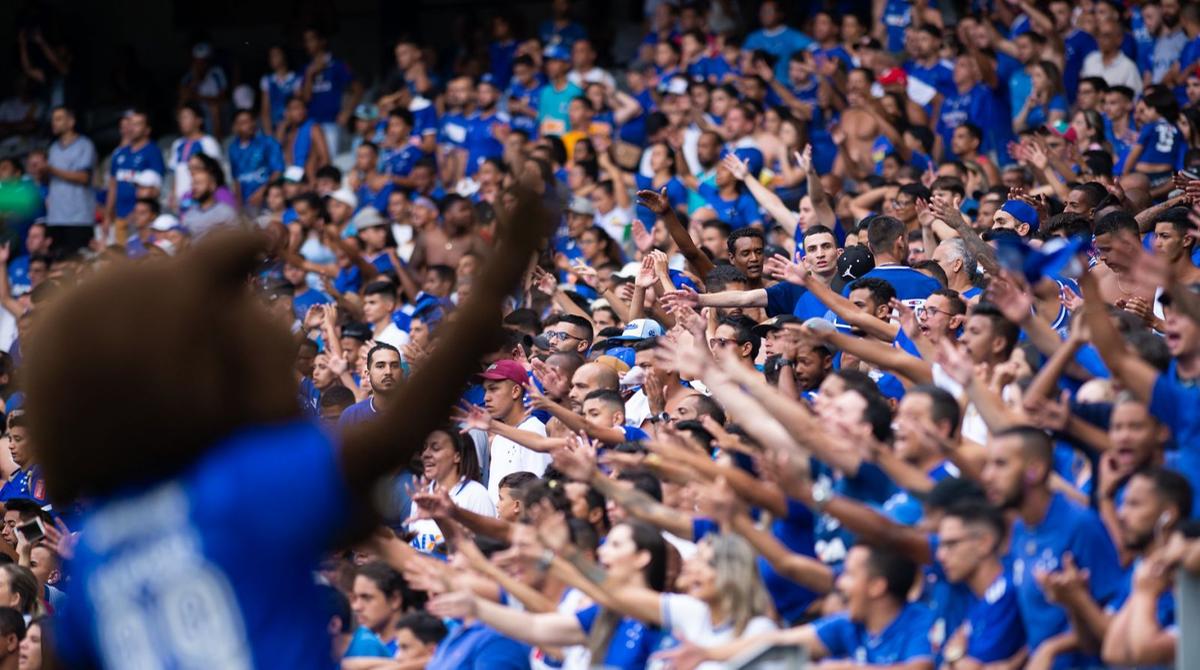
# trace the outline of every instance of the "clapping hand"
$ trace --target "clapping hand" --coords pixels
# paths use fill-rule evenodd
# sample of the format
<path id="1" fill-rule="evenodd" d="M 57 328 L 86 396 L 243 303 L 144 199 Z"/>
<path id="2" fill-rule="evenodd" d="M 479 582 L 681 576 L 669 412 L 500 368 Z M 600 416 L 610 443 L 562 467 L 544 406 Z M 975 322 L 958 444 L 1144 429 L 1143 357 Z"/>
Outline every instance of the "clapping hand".
<path id="1" fill-rule="evenodd" d="M 722 165 L 728 170 L 737 181 L 744 181 L 749 177 L 748 159 L 744 160 L 739 158 L 734 152 L 726 155 L 722 161 Z"/>

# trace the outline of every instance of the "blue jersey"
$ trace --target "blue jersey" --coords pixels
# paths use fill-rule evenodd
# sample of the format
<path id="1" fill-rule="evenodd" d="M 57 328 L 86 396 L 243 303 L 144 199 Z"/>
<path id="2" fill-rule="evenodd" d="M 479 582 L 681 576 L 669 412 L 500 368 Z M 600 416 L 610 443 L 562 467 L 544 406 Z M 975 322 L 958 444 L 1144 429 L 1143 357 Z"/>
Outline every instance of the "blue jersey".
<path id="1" fill-rule="evenodd" d="M 407 144 L 398 148 L 381 148 L 380 157 L 380 170 L 389 175 L 405 177 L 409 175 L 415 165 L 424 155 L 419 148 L 411 144 Z"/>
<path id="2" fill-rule="evenodd" d="M 518 45 L 517 41 L 511 39 L 505 42 L 494 41 L 489 43 L 488 48 L 490 71 L 493 77 L 495 85 L 501 89 L 507 86 L 511 78 Z"/>
<path id="3" fill-rule="evenodd" d="M 458 112 L 444 113 L 441 118 L 437 140 L 439 145 L 447 145 L 457 148 L 465 148 L 467 143 L 468 123 L 466 115 Z"/>
<path id="4" fill-rule="evenodd" d="M 535 78 L 531 86 L 527 87 L 519 81 L 514 79 L 509 86 L 505 97 L 510 100 L 516 100 L 530 107 L 536 112 L 540 98 L 539 91 L 542 84 L 539 78 Z M 513 129 L 525 132 L 532 139 L 537 137 L 537 124 L 536 117 L 521 115 L 510 114 Z"/>
<path id="5" fill-rule="evenodd" d="M 307 159 L 312 149 L 312 135 L 314 131 L 315 122 L 309 118 L 303 122 L 297 129 L 291 143 L 291 160 L 289 165 L 306 168 Z"/>
<path id="6" fill-rule="evenodd" d="M 524 644 L 506 637 L 481 623 L 458 626 L 439 644 L 433 656 L 426 665 L 426 670 L 528 670 L 530 647 Z"/>
<path id="7" fill-rule="evenodd" d="M 243 206 L 252 194 L 269 183 L 273 174 L 281 173 L 285 167 L 281 147 L 275 139 L 259 132 L 246 143 L 236 139 L 229 145 L 229 159 L 231 171 L 240 188 Z"/>
<path id="8" fill-rule="evenodd" d="M 6 483 L 0 489 L 0 503 L 4 503 L 15 498 L 22 499 L 32 499 L 43 505 L 47 502 L 44 479 L 41 474 L 39 466 L 35 465 L 30 467 L 18 469 Z"/>
<path id="9" fill-rule="evenodd" d="M 911 60 L 903 63 L 903 68 L 909 76 L 913 77 L 933 87 L 946 98 L 956 95 L 956 88 L 953 79 L 953 68 L 944 61 L 939 60 L 930 66 L 925 66 Z"/>
<path id="10" fill-rule="evenodd" d="M 310 307 L 317 305 L 329 304 L 333 302 L 332 298 L 323 292 L 315 289 L 307 289 L 302 292 L 296 294 L 293 299 L 294 312 L 297 318 L 303 320 L 305 315 Z"/>
<path id="11" fill-rule="evenodd" d="M 137 173 L 148 170 L 157 173 L 161 178 L 165 171 L 162 153 L 154 143 L 148 141 L 138 150 L 129 145 L 118 148 L 111 159 L 110 175 L 116 182 L 115 212 L 117 217 L 126 217 L 131 213 L 136 203 L 136 186 L 133 181 Z"/>
<path id="12" fill-rule="evenodd" d="M 300 93 L 303 85 L 303 78 L 299 73 L 289 71 L 281 77 L 273 73 L 264 75 L 260 81 L 260 88 L 265 102 L 268 106 L 270 119 L 273 126 L 279 124 L 283 119 L 286 103 L 288 99 Z"/>
<path id="13" fill-rule="evenodd" d="M 364 181 L 355 192 L 358 202 L 358 206 L 357 211 L 367 206 L 373 207 L 378 211 L 382 213 L 386 213 L 391 193 L 395 190 L 395 184 L 390 181 L 386 182 L 379 190 L 372 190 L 368 184 Z"/>
<path id="14" fill-rule="evenodd" d="M 749 35 L 741 47 L 745 51 L 765 51 L 776 58 L 775 76 L 782 81 L 786 81 L 789 61 L 792 54 L 799 51 L 807 49 L 812 42 L 811 38 L 794 28 L 780 25 L 773 29 L 761 29 Z"/>
<path id="15" fill-rule="evenodd" d="M 309 117 L 318 123 L 335 123 L 341 110 L 343 94 L 354 78 L 350 69 L 343 61 L 328 56 L 323 67 L 313 78 L 308 109 Z"/>
<path id="16" fill-rule="evenodd" d="M 991 90 L 980 82 L 965 93 L 956 92 L 944 99 L 937 125 L 937 129 L 942 138 L 948 157 L 954 157 L 950 149 L 953 132 L 958 126 L 971 123 L 984 130 L 984 140 L 979 149 L 980 153 L 988 153 L 994 145 L 992 141 L 993 112 L 996 108 L 996 99 Z"/>
<path id="17" fill-rule="evenodd" d="M 1138 163 L 1155 164 L 1165 164 L 1170 166 L 1172 170 L 1181 167 L 1183 163 L 1183 156 L 1187 149 L 1187 144 L 1177 126 L 1162 118 L 1143 126 L 1139 131 L 1137 143 L 1143 149 L 1138 159 Z"/>
<path id="18" fill-rule="evenodd" d="M 10 293 L 15 296 L 29 292 L 32 287 L 28 275 L 30 260 L 30 256 L 26 254 L 16 258 L 9 262 L 8 267 L 8 277 L 10 288 Z M 137 237 L 132 235 L 131 241 Z"/>
<path id="19" fill-rule="evenodd" d="M 816 634 L 833 659 L 847 659 L 859 664 L 902 664 L 912 660 L 933 659 L 933 653 L 928 638 L 933 622 L 932 613 L 924 606 L 917 604 L 906 604 L 893 621 L 876 634 L 872 634 L 860 623 L 851 621 L 846 614 L 837 614 L 819 619 L 813 623 Z"/>
<path id="20" fill-rule="evenodd" d="M 853 59 L 849 53 L 839 44 L 827 49 L 819 46 L 815 41 L 808 49 L 815 59 L 827 61 L 832 60 L 837 60 L 846 65 L 847 69 L 852 69 L 854 65 Z"/>
<path id="21" fill-rule="evenodd" d="M 228 668 L 276 667 L 325 669 L 329 667 L 328 615 L 312 575 L 350 510 L 350 499 L 333 444 L 317 426 L 303 421 L 281 425 L 246 429 L 221 442 L 173 479 L 99 501 L 86 516 L 72 566 L 69 603 L 55 622 L 57 651 L 67 666 L 184 668 L 198 665 Z M 111 625 L 119 620 L 122 633 L 116 636 Z M 295 488 L 298 481 L 304 482 L 303 495 Z"/>
<path id="22" fill-rule="evenodd" d="M 907 0 L 888 0 L 883 13 L 883 22 L 886 28 L 887 35 L 886 44 L 886 50 L 897 54 L 905 49 L 904 41 L 906 29 L 912 24 L 912 3 Z"/>
<path id="23" fill-rule="evenodd" d="M 1077 91 L 1080 71 L 1085 57 L 1092 52 L 1097 50 L 1098 46 L 1094 38 L 1089 34 L 1074 27 L 1064 39 L 1065 65 L 1063 72 L 1063 80 L 1066 93 L 1069 102 L 1073 103 Z"/>
<path id="24" fill-rule="evenodd" d="M 762 224 L 762 216 L 757 203 L 751 195 L 744 191 L 740 191 L 738 196 L 730 201 L 721 197 L 719 190 L 713 185 L 701 183 L 698 189 L 699 194 L 704 198 L 707 206 L 712 208 L 716 211 L 718 219 L 729 224 L 734 230 L 756 224 Z"/>
<path id="25" fill-rule="evenodd" d="M 475 110 L 467 120 L 467 132 L 466 147 L 468 151 L 468 156 L 465 175 L 470 176 L 474 175 L 484 160 L 488 158 L 497 158 L 502 157 L 504 146 L 495 136 L 495 126 L 506 127 L 510 125 L 510 118 L 506 113 L 493 111 L 487 115 Z"/>
<path id="26" fill-rule="evenodd" d="M 966 619 L 963 623 L 967 643 L 966 656 L 982 663 L 995 663 L 1010 658 L 1024 647 L 1026 638 L 1016 589 L 1003 571 L 985 592 L 982 598 L 972 593 Z"/>
<path id="27" fill-rule="evenodd" d="M 1055 493 L 1043 519 L 1037 527 L 1030 527 L 1019 517 L 1011 530 L 1010 551 L 1013 561 L 1013 583 L 1017 588 L 1029 649 L 1034 650 L 1047 639 L 1068 630 L 1069 622 L 1066 612 L 1058 606 L 1048 603 L 1034 576 L 1035 571 L 1053 572 L 1060 568 L 1063 555 L 1070 551 L 1077 566 L 1090 572 L 1089 583 L 1093 599 L 1102 607 L 1108 604 L 1116 594 L 1120 582 L 1121 572 L 1115 548 L 1096 512 Z M 1088 657 L 1075 654 L 1058 655 L 1054 668 L 1088 667 Z"/>
<path id="28" fill-rule="evenodd" d="M 624 670 L 639 670 L 645 667 L 651 654 L 657 650 L 662 638 L 661 629 L 647 625 L 635 619 L 626 617 L 619 620 L 611 635 L 610 641 L 603 659 L 592 659 L 603 663 L 596 663 L 606 668 L 614 668 Z M 590 634 L 596 619 L 601 610 L 599 606 L 595 605 L 574 613 L 585 635 Z"/>
<path id="29" fill-rule="evenodd" d="M 1172 360 L 1167 371 L 1156 378 L 1149 404 L 1149 411 L 1157 420 L 1169 427 L 1177 446 L 1175 468 L 1186 477 L 1192 486 L 1193 498 L 1193 517 L 1200 513 L 1200 471 L 1200 412 L 1188 411 L 1200 406 L 1200 387 L 1182 383 L 1178 377 L 1176 361 Z"/>
<path id="30" fill-rule="evenodd" d="M 924 304 L 925 299 L 933 292 L 940 289 L 941 285 L 937 280 L 907 266 L 899 265 L 881 265 L 874 268 L 860 278 L 877 278 L 888 282 L 895 290 L 897 299 L 903 301 L 911 306 L 918 306 Z M 850 282 L 843 291 L 843 295 L 848 297 L 854 283 Z"/>
<path id="31" fill-rule="evenodd" d="M 411 132 L 411 136 L 418 139 L 427 134 L 435 134 L 439 131 L 437 111 L 432 101 L 418 96 L 413 99 L 408 108 L 413 117 L 413 128 Z"/>
<path id="32" fill-rule="evenodd" d="M 832 484 L 832 490 L 839 494 L 875 507 L 881 506 L 895 491 L 895 485 L 883 470 L 873 463 L 863 462 L 854 476 L 848 476 L 834 470 L 822 462 L 811 458 L 811 469 L 814 481 L 824 481 Z M 815 531 L 817 556 L 824 562 L 831 565 L 839 565 L 854 542 L 854 535 L 840 525 L 837 519 L 829 515 L 822 515 L 817 518 Z"/>

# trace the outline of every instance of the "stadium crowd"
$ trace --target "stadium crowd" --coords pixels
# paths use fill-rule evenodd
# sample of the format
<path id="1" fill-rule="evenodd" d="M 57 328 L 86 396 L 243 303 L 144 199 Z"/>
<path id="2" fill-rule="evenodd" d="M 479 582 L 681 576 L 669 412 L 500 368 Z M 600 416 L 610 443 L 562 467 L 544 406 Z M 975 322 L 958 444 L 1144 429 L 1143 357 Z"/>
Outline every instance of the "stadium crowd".
<path id="1" fill-rule="evenodd" d="M 489 18 L 490 40 L 449 63 L 416 37 L 398 38 L 391 72 L 352 72 L 318 25 L 294 45 L 271 47 L 259 85 L 231 85 L 213 44 L 197 43 L 178 87 L 174 127 L 156 129 L 140 107 L 121 115 L 118 147 L 102 156 L 70 101 L 71 51 L 36 29 L 19 33 L 20 92 L 0 105 L 0 192 L 31 194 L 4 214 L 11 243 L 0 248 L 0 391 L 3 405 L 0 670 L 43 668 L 42 632 L 68 667 L 339 667 L 343 670 L 736 667 L 766 647 L 800 646 L 818 668 L 1005 669 L 1172 667 L 1179 639 L 1173 590 L 1179 568 L 1200 568 L 1200 2 L 1176 0 L 938 0 L 811 3 L 647 0 L 643 38 L 625 58 L 600 53 L 566 0 L 553 0 L 550 17 L 528 33 L 503 12 Z M 503 342 L 478 360 L 465 390 L 445 371 L 457 402 L 451 420 L 409 444 L 411 462 L 326 485 L 338 467 L 307 432 L 277 434 L 278 448 L 240 464 L 290 478 L 287 490 L 185 461 L 180 491 L 138 485 L 114 491 L 71 482 L 72 499 L 43 470 L 35 391 L 40 315 L 112 268 L 160 264 L 182 273 L 226 229 L 256 230 L 269 241 L 251 282 L 289 358 L 288 398 L 335 443 L 382 420 L 442 373 L 471 295 L 503 304 Z M 520 188 L 531 189 L 556 229 L 516 286 L 497 286 L 486 270 L 524 219 Z M 348 545 L 334 540 L 352 524 L 344 488 L 359 494 L 370 488 L 383 526 Z M 74 378 L 99 396 L 112 381 L 83 367 Z M 130 434 L 153 411 L 123 405 Z M 194 527 L 165 546 L 140 535 Z M 296 592 L 279 585 L 298 572 L 311 583 Z M 280 500 L 308 487 L 294 509 Z"/>

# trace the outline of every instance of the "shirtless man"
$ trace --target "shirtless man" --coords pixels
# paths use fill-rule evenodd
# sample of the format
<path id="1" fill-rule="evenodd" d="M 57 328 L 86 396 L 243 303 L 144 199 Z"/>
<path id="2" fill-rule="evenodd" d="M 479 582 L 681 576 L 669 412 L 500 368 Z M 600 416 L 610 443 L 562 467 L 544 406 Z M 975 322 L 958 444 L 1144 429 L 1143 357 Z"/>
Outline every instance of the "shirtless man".
<path id="1" fill-rule="evenodd" d="M 450 267 L 457 267 L 458 261 L 469 252 L 482 257 L 487 255 L 488 248 L 476 231 L 475 213 L 469 201 L 460 196 L 450 195 L 445 199 L 442 210 L 445 233 L 434 223 L 417 228 L 419 239 L 413 255 L 412 265 L 419 268 L 431 265 L 446 265 Z M 421 207 L 427 209 L 428 205 L 419 200 L 414 203 L 413 211 Z M 427 216 L 427 214 L 416 215 L 414 211 L 414 227 L 418 216 Z"/>
<path id="2" fill-rule="evenodd" d="M 1149 320 L 1155 300 L 1155 287 L 1135 281 L 1129 275 L 1130 268 L 1112 257 L 1113 247 L 1122 242 L 1131 242 L 1140 246 L 1140 235 L 1137 223 L 1133 216 L 1121 210 L 1101 216 L 1096 222 L 1094 229 L 1094 244 L 1100 257 L 1100 262 L 1095 269 L 1102 300 L 1106 303 L 1138 314 Z"/>
<path id="3" fill-rule="evenodd" d="M 882 132 L 879 122 L 874 115 L 864 109 L 867 100 L 870 95 L 871 80 L 866 71 L 859 68 L 851 71 L 847 79 L 847 97 L 849 104 L 842 112 L 841 122 L 834 134 L 834 140 L 839 146 L 840 151 L 834 167 L 835 172 L 858 179 L 864 178 L 873 172 L 874 166 L 872 149 L 876 139 Z"/>

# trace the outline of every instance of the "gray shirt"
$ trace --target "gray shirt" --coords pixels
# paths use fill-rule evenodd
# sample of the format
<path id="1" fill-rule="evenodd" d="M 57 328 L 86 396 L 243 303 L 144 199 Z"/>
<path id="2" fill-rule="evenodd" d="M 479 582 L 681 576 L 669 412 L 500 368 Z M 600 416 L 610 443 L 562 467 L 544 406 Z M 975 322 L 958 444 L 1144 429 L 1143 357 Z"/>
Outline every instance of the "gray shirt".
<path id="1" fill-rule="evenodd" d="M 63 146 L 59 140 L 51 144 L 48 153 L 48 165 L 59 170 L 77 172 L 86 170 L 89 174 L 89 183 L 79 184 L 51 175 L 49 182 L 46 206 L 47 210 L 46 221 L 49 226 L 64 225 L 89 225 L 94 223 L 96 204 L 95 193 L 90 181 L 96 160 L 95 148 L 88 138 L 80 135 L 69 145 Z"/>
<path id="2" fill-rule="evenodd" d="M 232 207 L 224 203 L 217 202 L 207 209 L 197 206 L 191 209 L 183 216 L 181 223 L 193 237 L 200 237 L 222 226 L 236 226 L 238 222 L 237 213 Z"/>

